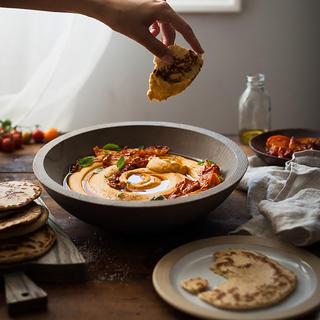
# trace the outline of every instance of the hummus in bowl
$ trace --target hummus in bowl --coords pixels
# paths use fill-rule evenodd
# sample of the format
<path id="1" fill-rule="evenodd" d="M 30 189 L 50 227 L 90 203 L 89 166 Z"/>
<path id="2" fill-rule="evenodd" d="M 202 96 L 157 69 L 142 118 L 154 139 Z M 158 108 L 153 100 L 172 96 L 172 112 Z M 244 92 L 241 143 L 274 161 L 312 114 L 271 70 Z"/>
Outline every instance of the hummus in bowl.
<path id="1" fill-rule="evenodd" d="M 93 147 L 93 156 L 87 156 L 77 161 L 71 168 L 71 172 L 67 175 L 64 185 L 71 190 L 85 195 L 96 196 L 111 200 L 140 201 L 146 201 L 172 199 L 183 196 L 194 194 L 220 184 L 223 180 L 219 167 L 210 160 L 204 160 L 198 161 L 174 154 L 170 154 L 168 146 L 154 146 L 134 148 L 122 148 L 117 145 L 112 143 L 108 143 L 103 147 Z"/>

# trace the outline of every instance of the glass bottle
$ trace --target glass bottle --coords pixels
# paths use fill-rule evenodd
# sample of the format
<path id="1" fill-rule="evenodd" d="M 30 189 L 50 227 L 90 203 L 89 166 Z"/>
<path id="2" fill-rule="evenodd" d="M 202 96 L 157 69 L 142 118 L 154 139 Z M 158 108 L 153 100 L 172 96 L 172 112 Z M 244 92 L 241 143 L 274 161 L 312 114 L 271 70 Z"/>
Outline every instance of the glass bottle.
<path id="1" fill-rule="evenodd" d="M 263 74 L 256 74 L 252 75 L 247 75 L 246 78 L 247 83 L 247 87 L 240 97 L 239 102 L 239 134 L 241 142 L 245 144 L 248 144 L 251 138 L 257 135 L 266 131 L 270 130 L 271 118 L 271 103 L 270 98 L 268 92 L 264 89 L 265 75 Z"/>

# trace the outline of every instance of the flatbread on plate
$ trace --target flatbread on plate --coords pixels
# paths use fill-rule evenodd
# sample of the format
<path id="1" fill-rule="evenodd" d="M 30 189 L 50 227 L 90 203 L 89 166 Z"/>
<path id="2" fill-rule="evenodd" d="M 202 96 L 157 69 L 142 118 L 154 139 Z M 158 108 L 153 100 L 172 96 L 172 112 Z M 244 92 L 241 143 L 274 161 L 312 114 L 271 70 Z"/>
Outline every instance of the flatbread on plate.
<path id="1" fill-rule="evenodd" d="M 296 288 L 297 279 L 295 274 L 274 260 L 257 252 L 239 249 L 229 249 L 214 253 L 214 263 L 211 269 L 216 273 L 228 279 L 211 290 L 200 293 L 198 297 L 204 301 L 219 308 L 232 309 L 252 309 L 264 307 L 276 304 L 286 298 Z"/>
<path id="2" fill-rule="evenodd" d="M 188 87 L 199 73 L 203 64 L 203 60 L 201 56 L 193 51 L 184 48 L 175 44 L 169 47 L 173 57 L 174 63 L 168 64 L 156 57 L 154 59 L 154 69 L 149 78 L 149 89 L 147 93 L 149 100 L 153 100 L 161 101 L 166 99 L 171 96 L 177 95 Z"/>
<path id="3" fill-rule="evenodd" d="M 195 278 L 185 279 L 180 282 L 181 287 L 187 291 L 192 294 L 197 294 L 208 289 L 208 282 L 206 279 L 199 277 Z"/>
<path id="4" fill-rule="evenodd" d="M 6 181 L 4 182 L 0 182 L 0 211 L 10 210 L 22 207 L 28 204 L 40 196 L 41 192 L 41 188 L 35 184 L 29 181 Z"/>
<path id="5" fill-rule="evenodd" d="M 5 240 L 0 240 L 0 264 L 8 264 L 20 262 L 32 259 L 41 256 L 47 252 L 54 244 L 56 240 L 56 236 L 54 232 L 49 225 L 46 225 L 32 233 L 19 237 L 11 239 Z"/>

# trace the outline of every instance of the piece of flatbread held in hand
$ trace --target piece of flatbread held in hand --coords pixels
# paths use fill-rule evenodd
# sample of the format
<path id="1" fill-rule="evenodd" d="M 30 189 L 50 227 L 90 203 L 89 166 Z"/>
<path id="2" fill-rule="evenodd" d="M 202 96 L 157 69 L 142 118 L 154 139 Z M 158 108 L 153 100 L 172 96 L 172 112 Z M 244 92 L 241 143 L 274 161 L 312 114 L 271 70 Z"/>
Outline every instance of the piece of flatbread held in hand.
<path id="1" fill-rule="evenodd" d="M 168 64 L 156 57 L 154 59 L 154 69 L 149 78 L 149 89 L 147 93 L 149 100 L 154 100 L 161 101 L 166 99 L 171 96 L 177 95 L 188 87 L 199 73 L 203 64 L 202 56 L 191 50 L 189 50 L 174 44 L 169 47 L 173 57 L 173 63 Z"/>
<path id="2" fill-rule="evenodd" d="M 187 291 L 192 294 L 197 294 L 205 290 L 207 290 L 208 286 L 208 282 L 206 279 L 199 277 L 195 278 L 185 279 L 180 282 L 181 287 Z"/>
<path id="3" fill-rule="evenodd" d="M 262 254 L 256 252 L 239 249 L 230 249 L 213 253 L 215 261 L 211 269 L 217 274 L 223 276 L 226 280 L 211 290 L 200 293 L 198 296 L 202 300 L 219 308 L 232 309 L 254 309 L 269 306 L 278 303 L 288 296 L 296 288 L 297 279 L 295 274 L 274 260 Z"/>

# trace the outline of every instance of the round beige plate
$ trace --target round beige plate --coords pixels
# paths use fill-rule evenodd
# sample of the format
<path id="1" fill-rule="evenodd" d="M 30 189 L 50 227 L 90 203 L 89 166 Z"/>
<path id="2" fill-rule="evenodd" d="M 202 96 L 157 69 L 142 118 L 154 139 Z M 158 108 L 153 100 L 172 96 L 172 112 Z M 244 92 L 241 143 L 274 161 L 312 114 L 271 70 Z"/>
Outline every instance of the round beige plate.
<path id="1" fill-rule="evenodd" d="M 299 249 L 279 241 L 260 238 L 249 236 L 225 236 L 199 240 L 182 246 L 170 252 L 161 259 L 156 266 L 153 272 L 153 284 L 155 289 L 164 300 L 174 307 L 191 315 L 206 319 L 255 320 L 263 320 L 286 319 L 305 314 L 311 311 L 320 305 L 320 259 L 304 250 Z M 222 250 L 228 248 L 240 248 L 259 252 L 277 261 L 295 273 L 298 279 L 298 284 L 296 290 L 286 299 L 282 302 L 273 306 L 254 310 L 242 311 L 231 311 L 219 309 L 204 302 L 195 296 L 182 289 L 179 284 L 181 280 L 200 276 L 206 278 L 209 282 L 210 288 L 225 280 L 225 279 L 213 273 L 209 268 L 213 262 L 212 255 L 215 251 Z"/>

